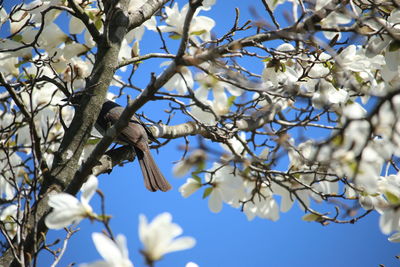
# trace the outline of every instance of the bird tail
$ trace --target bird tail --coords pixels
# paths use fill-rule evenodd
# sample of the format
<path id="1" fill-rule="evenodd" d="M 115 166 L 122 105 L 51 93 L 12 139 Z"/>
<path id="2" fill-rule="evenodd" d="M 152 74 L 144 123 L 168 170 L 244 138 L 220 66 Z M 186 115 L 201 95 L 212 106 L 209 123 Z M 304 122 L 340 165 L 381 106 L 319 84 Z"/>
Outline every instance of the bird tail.
<path id="1" fill-rule="evenodd" d="M 172 188 L 168 181 L 165 178 L 158 167 L 153 158 L 150 151 L 142 151 L 136 148 L 136 152 L 142 172 L 144 178 L 144 182 L 147 189 L 153 192 L 159 190 L 166 192 Z"/>

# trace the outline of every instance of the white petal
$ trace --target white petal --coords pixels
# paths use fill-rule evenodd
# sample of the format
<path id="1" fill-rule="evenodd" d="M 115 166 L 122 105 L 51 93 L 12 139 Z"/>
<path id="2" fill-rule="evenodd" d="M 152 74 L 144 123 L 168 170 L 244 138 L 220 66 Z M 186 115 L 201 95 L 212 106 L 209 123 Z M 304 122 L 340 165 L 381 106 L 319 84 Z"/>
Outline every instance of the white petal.
<path id="1" fill-rule="evenodd" d="M 218 189 L 214 188 L 212 191 L 212 192 L 209 197 L 209 200 L 208 205 L 210 210 L 215 213 L 219 213 L 222 209 L 222 195 L 219 191 Z"/>
<path id="2" fill-rule="evenodd" d="M 387 210 L 381 215 L 379 223 L 381 230 L 384 234 L 389 234 L 395 230 L 398 229 L 399 225 L 399 216 L 392 210 Z"/>
<path id="3" fill-rule="evenodd" d="M 96 262 L 80 264 L 79 267 L 116 267 L 116 266 L 107 262 L 103 261 L 96 261 Z"/>
<path id="4" fill-rule="evenodd" d="M 91 199 L 96 191 L 98 187 L 98 178 L 95 176 L 94 175 L 90 175 L 88 178 L 88 179 L 83 185 L 81 189 L 82 193 L 81 199 L 82 203 L 88 204 Z"/>
<path id="5" fill-rule="evenodd" d="M 176 251 L 189 249 L 193 247 L 196 243 L 196 241 L 194 238 L 190 237 L 180 237 L 182 238 L 178 238 L 172 241 L 169 246 L 165 252 L 165 254 L 168 253 Z"/>
<path id="6" fill-rule="evenodd" d="M 50 229 L 61 229 L 68 226 L 73 223 L 79 223 L 82 218 L 84 218 L 80 215 L 82 214 L 81 210 L 77 209 L 66 209 L 62 210 L 54 210 L 45 218 L 45 222 L 46 226 Z"/>
<path id="7" fill-rule="evenodd" d="M 286 212 L 290 210 L 292 207 L 294 202 L 291 198 L 289 193 L 287 193 L 286 196 L 282 196 L 281 201 L 281 210 L 282 212 Z"/>
<path id="8" fill-rule="evenodd" d="M 1 209 L 0 214 L 0 221 L 5 222 L 7 218 L 7 217 L 11 216 L 15 218 L 17 214 L 18 206 L 15 204 L 13 204 Z"/>
<path id="9" fill-rule="evenodd" d="M 398 232 L 394 234 L 389 237 L 388 239 L 390 242 L 394 242 L 399 243 L 400 241 L 400 232 Z"/>
<path id="10" fill-rule="evenodd" d="M 192 178 L 188 178 L 185 184 L 182 185 L 179 189 L 179 191 L 184 198 L 186 198 L 188 197 L 198 190 L 201 186 L 201 184 L 196 180 Z"/>
<path id="11" fill-rule="evenodd" d="M 142 214 L 140 214 L 139 217 L 139 223 L 138 232 L 140 241 L 143 243 L 145 242 L 146 235 L 148 231 L 148 224 L 146 216 Z"/>
<path id="12" fill-rule="evenodd" d="M 100 255 L 108 262 L 116 262 L 118 258 L 119 259 L 123 259 L 122 254 L 115 242 L 108 237 L 102 233 L 98 233 L 96 232 L 92 234 L 92 238 L 96 248 Z"/>
<path id="13" fill-rule="evenodd" d="M 121 252 L 122 256 L 122 258 L 128 259 L 129 255 L 128 249 L 127 248 L 127 244 L 126 237 L 124 235 L 120 234 L 116 236 L 116 244 Z"/>
<path id="14" fill-rule="evenodd" d="M 173 168 L 173 172 L 174 176 L 178 177 L 182 177 L 186 175 L 190 170 L 192 168 L 193 164 L 192 164 L 186 160 L 182 160 L 175 164 Z"/>
<path id="15" fill-rule="evenodd" d="M 69 208 L 78 206 L 80 203 L 78 199 L 71 195 L 66 193 L 57 193 L 59 194 L 50 195 L 49 198 L 48 202 L 49 206 L 55 209 L 69 209 Z"/>
<path id="16" fill-rule="evenodd" d="M 69 26 L 69 30 L 70 34 L 78 34 L 82 33 L 82 32 L 85 28 L 85 26 L 83 22 L 79 19 L 73 16 L 72 16 L 70 20 Z"/>
<path id="17" fill-rule="evenodd" d="M 158 215 L 153 219 L 152 224 L 157 225 L 162 225 L 167 223 L 167 224 L 172 222 L 172 216 L 169 212 L 165 212 Z"/>

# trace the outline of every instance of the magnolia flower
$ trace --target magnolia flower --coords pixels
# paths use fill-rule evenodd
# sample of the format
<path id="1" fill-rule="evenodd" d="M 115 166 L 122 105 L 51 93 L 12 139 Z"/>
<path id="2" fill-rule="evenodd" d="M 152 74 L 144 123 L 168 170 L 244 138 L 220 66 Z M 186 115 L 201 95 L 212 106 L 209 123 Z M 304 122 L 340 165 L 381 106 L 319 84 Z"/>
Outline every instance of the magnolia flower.
<path id="1" fill-rule="evenodd" d="M 400 9 L 393 9 L 390 16 L 386 20 L 382 18 L 377 17 L 373 17 L 364 23 L 369 26 L 369 28 L 377 33 L 384 29 L 389 29 L 392 36 L 400 36 L 400 24 L 399 26 L 400 18 Z M 367 48 L 368 56 L 373 56 L 378 54 L 382 52 L 391 42 L 392 38 L 386 35 L 380 36 L 377 34 L 376 35 L 372 35 L 372 37 L 368 43 Z M 385 50 L 385 55 L 390 49 Z"/>
<path id="2" fill-rule="evenodd" d="M 348 100 L 349 96 L 348 92 L 343 89 L 338 89 L 333 86 L 332 83 L 328 82 L 324 79 L 313 79 L 308 82 L 308 88 L 315 88 L 315 92 L 313 94 L 312 99 L 312 103 L 315 108 L 321 109 L 327 107 L 332 107 L 330 106 L 336 107 L 340 104 L 344 103 Z"/>
<path id="3" fill-rule="evenodd" d="M 194 105 L 190 107 L 190 112 L 192 116 L 193 116 L 202 123 L 209 126 L 214 125 L 216 124 L 219 117 L 218 117 L 210 112 L 208 111 L 203 110 L 202 108 L 196 105 Z M 207 100 L 205 105 L 211 107 L 212 103 L 212 102 Z"/>
<path id="4" fill-rule="evenodd" d="M 19 75 L 18 62 L 18 58 L 13 56 L 11 53 L 4 52 L 0 54 L 0 70 L 5 76 L 9 76 L 10 75 L 16 77 Z"/>
<path id="5" fill-rule="evenodd" d="M 68 35 L 67 35 L 54 23 L 49 23 L 44 27 L 42 32 L 39 38 L 39 45 L 45 49 L 46 50 L 50 50 L 54 48 L 68 39 Z"/>
<path id="6" fill-rule="evenodd" d="M 345 14 L 337 12 L 331 12 L 328 16 L 321 21 L 321 25 L 325 28 L 337 28 L 338 25 L 345 24 L 351 22 L 351 17 Z M 331 2 L 330 0 L 316 0 L 316 4 L 315 9 L 317 11 L 323 8 Z M 332 32 L 326 31 L 328 32 L 323 32 L 326 38 L 331 39 L 337 34 L 339 34 L 339 39 L 340 37 L 340 31 L 336 32 Z"/>
<path id="7" fill-rule="evenodd" d="M 367 112 L 360 104 L 356 102 L 354 102 L 347 104 L 343 109 L 343 114 L 349 119 L 361 119 L 366 117 L 367 116 Z"/>
<path id="8" fill-rule="evenodd" d="M 22 159 L 15 153 L 10 154 L 6 154 L 4 150 L 0 150 L 0 197 L 9 200 L 13 199 L 15 195 L 15 186 L 18 181 L 16 180 L 18 176 L 22 175 L 23 173 L 22 167 L 19 166 L 22 164 Z"/>
<path id="9" fill-rule="evenodd" d="M 393 232 L 393 231 L 397 231 L 400 230 L 400 211 L 398 208 L 394 207 L 387 207 L 383 212 L 380 217 L 379 223 L 381 231 L 385 234 L 389 234 Z"/>
<path id="10" fill-rule="evenodd" d="M 395 233 L 388 238 L 389 241 L 392 242 L 399 243 L 400 241 L 400 232 L 397 232 Z"/>
<path id="11" fill-rule="evenodd" d="M 128 251 L 126 241 L 126 237 L 123 235 L 117 235 L 114 241 L 104 234 L 102 233 L 93 233 L 92 238 L 96 248 L 100 255 L 103 257 L 104 261 L 97 261 L 92 263 L 84 264 L 80 264 L 80 267 L 133 267 L 132 263 L 129 259 Z"/>
<path id="12" fill-rule="evenodd" d="M 235 157 L 232 153 L 231 149 L 229 148 L 231 147 L 235 153 L 240 154 L 238 155 L 246 156 L 247 152 L 243 144 L 246 144 L 246 136 L 245 132 L 239 132 L 241 133 L 227 140 L 228 144 L 222 143 L 220 143 L 221 147 L 230 155 L 225 155 L 222 157 L 226 160 L 229 160 L 234 158 Z"/>
<path id="13" fill-rule="evenodd" d="M 303 55 L 304 60 L 310 60 L 317 63 L 310 65 L 309 67 L 308 76 L 309 77 L 313 79 L 318 79 L 326 77 L 330 72 L 330 70 L 327 65 L 326 62 L 330 62 L 332 58 L 329 54 L 325 53 L 319 53 L 321 54 L 307 56 L 309 55 Z"/>
<path id="14" fill-rule="evenodd" d="M 191 71 L 186 67 L 179 67 L 179 72 L 175 74 L 169 79 L 167 83 L 164 84 L 164 88 L 169 91 L 177 90 L 179 93 L 183 95 L 187 92 L 187 88 L 193 88 L 194 81 L 193 78 Z M 162 66 L 168 65 L 172 62 L 168 61 L 163 63 L 160 65 Z"/>
<path id="15" fill-rule="evenodd" d="M 165 254 L 176 251 L 190 249 L 195 245 L 195 239 L 191 237 L 183 237 L 175 238 L 183 233 L 180 226 L 172 222 L 172 217 L 170 213 L 165 212 L 155 217 L 151 223 L 148 223 L 146 216 L 141 214 L 139 217 L 139 237 L 144 247 L 142 252 L 145 256 L 148 262 L 152 262 L 160 260 Z"/>
<path id="16" fill-rule="evenodd" d="M 165 7 L 165 11 L 167 15 L 166 23 L 169 25 L 164 25 L 159 27 L 162 32 L 172 32 L 176 34 L 171 37 L 173 38 L 179 38 L 181 34 L 182 36 L 185 18 L 189 8 L 189 4 L 184 5 L 180 12 L 179 10 L 178 3 L 175 3 L 172 8 L 168 7 L 169 6 Z M 196 16 L 202 8 L 197 9 L 191 21 L 189 31 L 190 38 L 195 42 L 197 42 L 197 36 L 204 41 L 208 41 L 211 39 L 210 36 L 211 30 L 215 25 L 215 21 L 210 18 L 203 16 Z"/>
<path id="17" fill-rule="evenodd" d="M 240 206 L 240 199 L 242 199 L 244 195 L 244 191 L 243 180 L 239 175 L 235 174 L 235 170 L 232 166 L 226 165 L 225 166 L 218 163 L 214 163 L 213 166 L 205 176 L 205 181 L 212 185 L 208 204 L 209 208 L 212 212 L 217 213 L 222 210 L 222 203 L 224 202 L 233 206 L 234 207 Z"/>
<path id="18" fill-rule="evenodd" d="M 367 77 L 371 80 L 375 77 L 372 71 L 376 69 L 380 69 L 386 64 L 382 55 L 378 55 L 373 57 L 367 57 L 365 48 L 360 46 L 350 45 L 342 50 L 340 54 L 335 57 L 335 61 L 336 61 L 340 68 L 339 69 L 344 72 L 349 71 L 356 72 L 360 74 L 362 78 Z"/>
<path id="19" fill-rule="evenodd" d="M 378 182 L 379 191 L 386 195 L 386 197 L 389 201 L 392 204 L 397 205 L 395 204 L 400 204 L 400 172 L 396 175 L 389 175 L 385 177 L 381 177 Z"/>
<path id="20" fill-rule="evenodd" d="M 332 180 L 328 178 L 326 178 L 326 180 L 313 184 L 312 187 L 314 190 L 323 194 L 337 194 L 339 190 L 339 185 L 337 181 Z M 321 202 L 323 201 L 322 197 L 318 194 L 312 193 L 311 195 L 317 202 Z"/>
<path id="21" fill-rule="evenodd" d="M 293 182 L 288 182 L 282 177 L 275 177 L 276 180 L 279 180 L 279 184 L 272 181 L 271 185 L 271 189 L 273 193 L 281 197 L 280 205 L 280 209 L 282 212 L 286 212 L 290 210 L 293 206 L 295 200 L 299 198 L 299 207 L 303 210 L 305 210 L 304 204 L 308 208 L 310 204 L 310 200 L 309 198 L 311 191 L 307 190 L 300 190 L 296 191 L 297 195 L 295 198 L 286 188 L 281 185 L 282 184 L 288 187 L 292 187 L 293 189 L 300 188 L 305 188 L 301 184 Z"/>
<path id="22" fill-rule="evenodd" d="M 86 28 L 84 22 L 83 24 L 82 20 L 74 16 L 71 16 L 69 23 L 69 33 L 72 34 L 78 34 L 82 33 L 85 29 Z"/>
<path id="23" fill-rule="evenodd" d="M 82 194 L 80 200 L 73 196 L 69 194 L 65 193 L 60 193 L 49 196 L 49 206 L 54 209 L 50 212 L 45 219 L 46 226 L 50 229 L 61 229 L 73 223 L 78 224 L 82 219 L 87 217 L 92 218 L 96 216 L 93 212 L 89 202 L 93 196 L 97 188 L 98 184 L 98 180 L 96 176 L 90 175 L 88 181 L 81 187 Z"/>
<path id="24" fill-rule="evenodd" d="M 205 73 L 201 73 L 196 75 L 196 80 L 201 86 L 195 91 L 195 95 L 197 99 L 203 102 L 209 99 L 209 92 L 213 93 L 212 107 L 215 113 L 219 115 L 223 115 L 229 112 L 229 97 L 226 92 L 228 92 L 232 97 L 236 97 L 240 96 L 243 92 L 243 90 L 235 86 L 223 81 L 218 80 L 215 76 L 206 74 Z"/>
<path id="25" fill-rule="evenodd" d="M 302 70 L 300 66 L 295 62 L 291 59 L 286 59 L 286 56 L 279 58 L 279 54 L 289 54 L 297 50 L 292 45 L 288 43 L 280 44 L 276 49 L 277 53 L 276 56 L 280 61 L 273 63 L 271 61 L 267 62 L 264 69 L 262 74 L 262 78 L 265 83 L 266 88 L 271 88 L 269 89 L 275 90 L 282 85 L 293 85 L 298 79 L 302 74 Z M 284 64 L 284 68 L 282 65 L 279 64 Z"/>
<path id="26" fill-rule="evenodd" d="M 4 206 L 0 211 L 0 223 L 1 221 L 4 226 L 4 230 L 5 229 L 10 239 L 13 239 L 17 232 L 19 228 L 19 224 L 17 221 L 17 215 L 18 209 L 17 205 L 13 204 L 4 208 Z"/>
<path id="27" fill-rule="evenodd" d="M 253 191 L 256 185 L 252 182 L 248 182 L 246 187 L 247 195 L 245 199 L 243 199 L 244 205 L 243 210 L 246 215 L 248 220 L 251 221 L 257 216 L 261 218 L 269 219 L 275 221 L 279 219 L 279 208 L 277 203 L 273 197 L 273 194 L 270 188 L 263 184 L 260 189 L 258 194 L 253 197 Z"/>
<path id="28" fill-rule="evenodd" d="M 186 198 L 188 197 L 198 190 L 202 185 L 200 180 L 192 178 L 188 178 L 186 181 L 186 183 L 182 185 L 179 189 L 179 191 L 184 198 Z"/>
<path id="29" fill-rule="evenodd" d="M 180 161 L 174 166 L 173 171 L 174 175 L 178 177 L 182 177 L 188 173 L 192 167 L 197 166 L 201 166 L 207 158 L 207 155 L 204 150 L 200 149 L 196 149 L 196 150 L 192 152 L 189 156 L 184 159 Z"/>

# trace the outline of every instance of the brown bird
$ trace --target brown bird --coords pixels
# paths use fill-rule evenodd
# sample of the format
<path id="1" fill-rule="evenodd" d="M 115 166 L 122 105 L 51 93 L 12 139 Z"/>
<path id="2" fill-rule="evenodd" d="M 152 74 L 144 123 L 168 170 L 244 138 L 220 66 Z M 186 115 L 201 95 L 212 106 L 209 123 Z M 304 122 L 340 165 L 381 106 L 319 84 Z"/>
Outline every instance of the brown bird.
<path id="1" fill-rule="evenodd" d="M 127 144 L 133 147 L 138 158 L 142 173 L 144 178 L 144 182 L 147 189 L 153 192 L 159 190 L 166 192 L 172 188 L 169 182 L 165 179 L 153 157 L 152 157 L 148 143 L 149 139 L 156 140 L 152 134 L 140 120 L 134 115 L 133 115 L 127 126 L 121 132 L 116 138 L 118 143 Z M 99 115 L 95 124 L 95 128 L 102 134 L 105 133 L 107 129 L 117 122 L 122 113 L 124 108 L 116 103 L 111 101 L 106 101 L 103 105 Z M 78 104 L 84 93 L 76 93 L 69 98 L 69 99 L 72 104 Z"/>

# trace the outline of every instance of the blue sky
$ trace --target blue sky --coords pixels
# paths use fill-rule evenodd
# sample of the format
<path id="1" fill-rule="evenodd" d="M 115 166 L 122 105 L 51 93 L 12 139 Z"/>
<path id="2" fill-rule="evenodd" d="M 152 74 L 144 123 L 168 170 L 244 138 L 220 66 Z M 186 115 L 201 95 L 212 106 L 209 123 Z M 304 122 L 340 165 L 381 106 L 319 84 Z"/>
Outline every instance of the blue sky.
<path id="1" fill-rule="evenodd" d="M 195 236 L 197 245 L 192 249 L 166 255 L 164 259 L 155 265 L 158 267 L 183 266 L 191 260 L 204 267 L 228 266 L 232 267 L 291 266 L 323 267 L 338 266 L 377 266 L 381 264 L 388 266 L 396 266 L 400 263 L 394 256 L 400 253 L 400 245 L 387 242 L 387 237 L 380 232 L 378 224 L 379 216 L 373 213 L 355 224 L 335 225 L 322 226 L 316 223 L 308 223 L 300 220 L 304 214 L 296 205 L 287 213 L 283 213 L 277 222 L 259 219 L 249 222 L 241 211 L 227 206 L 218 215 L 208 211 L 207 200 L 202 199 L 202 193 L 198 192 L 187 199 L 183 199 L 178 191 L 179 186 L 186 180 L 173 178 L 172 171 L 173 162 L 177 161 L 181 156 L 178 146 L 184 144 L 184 140 L 175 140 L 153 154 L 161 169 L 173 186 L 173 190 L 166 193 L 151 193 L 144 188 L 139 166 L 137 162 L 127 164 L 122 167 L 116 167 L 111 174 L 99 176 L 100 186 L 106 197 L 106 211 L 113 216 L 111 224 L 114 234 L 122 233 L 127 237 L 130 257 L 135 266 L 145 266 L 143 258 L 139 252 L 141 245 L 137 234 L 139 214 L 144 214 L 150 219 L 163 212 L 168 211 L 173 215 L 173 221 L 179 224 L 184 230 L 183 235 Z M 81 230 L 71 238 L 67 250 L 59 266 L 65 266 L 73 262 L 77 263 L 90 262 L 100 258 L 91 240 L 91 232 L 104 230 L 102 225 L 85 220 L 77 226 Z M 261 1 L 225 0 L 218 0 L 212 11 L 201 13 L 215 19 L 217 23 L 215 30 L 218 37 L 232 26 L 235 6 L 241 9 L 241 23 L 251 18 L 248 6 L 253 6 L 258 13 L 267 19 Z M 140 68 L 133 78 L 138 86 L 144 87 L 148 83 L 151 71 L 160 72 L 158 66 L 164 60 L 154 60 Z M 163 111 L 167 104 L 150 102 L 141 110 L 149 117 L 155 120 L 167 118 Z M 146 33 L 141 47 L 142 55 L 147 51 L 159 52 L 160 43 L 156 33 Z M 39 259 L 38 266 L 48 266 L 52 262 L 50 254 L 44 253 Z M 66 234 L 62 231 L 50 231 L 48 238 L 49 242 Z M 96 196 L 91 203 L 96 211 L 100 211 L 100 197 Z M 253 69 L 261 72 L 262 63 L 255 63 Z M 278 11 L 289 10 L 284 7 Z M 65 21 L 60 21 L 65 28 Z M 180 7 L 184 1 L 179 1 Z"/>

